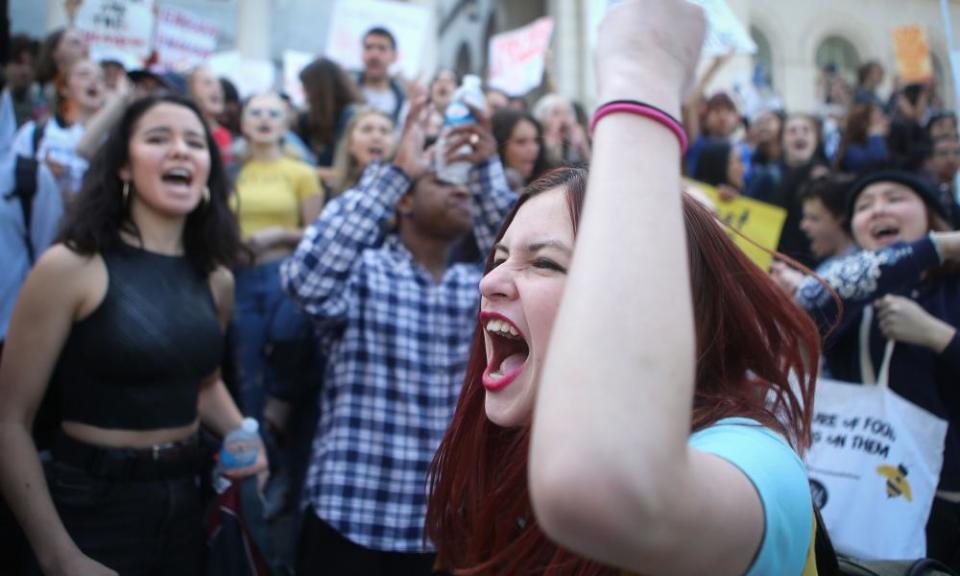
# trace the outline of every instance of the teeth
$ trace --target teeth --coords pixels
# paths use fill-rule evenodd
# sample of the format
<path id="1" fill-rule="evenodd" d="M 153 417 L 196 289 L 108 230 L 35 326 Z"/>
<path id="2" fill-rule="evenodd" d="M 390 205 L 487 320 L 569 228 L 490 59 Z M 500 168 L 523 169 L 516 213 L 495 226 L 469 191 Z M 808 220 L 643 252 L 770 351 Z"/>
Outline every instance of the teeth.
<path id="1" fill-rule="evenodd" d="M 487 322 L 486 328 L 488 332 L 501 334 L 515 337 L 519 337 L 519 332 L 511 325 L 505 321 L 493 319 Z"/>

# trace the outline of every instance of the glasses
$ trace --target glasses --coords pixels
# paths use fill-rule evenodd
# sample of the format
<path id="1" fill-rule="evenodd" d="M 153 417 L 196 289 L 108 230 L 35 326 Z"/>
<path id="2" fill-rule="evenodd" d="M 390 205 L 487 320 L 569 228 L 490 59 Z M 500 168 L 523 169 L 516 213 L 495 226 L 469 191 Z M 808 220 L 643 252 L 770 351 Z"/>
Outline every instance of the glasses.
<path id="1" fill-rule="evenodd" d="M 259 118 L 268 117 L 272 119 L 276 119 L 282 117 L 284 113 L 283 111 L 278 109 L 274 109 L 252 108 L 249 112 L 252 117 L 259 119 Z"/>

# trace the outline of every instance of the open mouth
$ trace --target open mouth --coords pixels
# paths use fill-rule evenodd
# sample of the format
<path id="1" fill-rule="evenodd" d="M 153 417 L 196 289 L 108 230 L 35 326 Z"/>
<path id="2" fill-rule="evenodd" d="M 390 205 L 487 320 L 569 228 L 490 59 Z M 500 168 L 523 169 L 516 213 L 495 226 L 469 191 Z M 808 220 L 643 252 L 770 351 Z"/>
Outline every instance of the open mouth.
<path id="1" fill-rule="evenodd" d="M 899 237 L 900 231 L 899 227 L 889 224 L 884 224 L 873 227 L 870 232 L 874 239 L 878 242 L 885 245 L 896 241 Z"/>
<path id="2" fill-rule="evenodd" d="M 368 148 L 368 154 L 372 160 L 378 160 L 383 158 L 385 154 L 384 148 L 376 146 Z"/>
<path id="3" fill-rule="evenodd" d="M 273 132 L 271 125 L 264 124 L 257 127 L 257 132 L 261 134 L 267 135 Z"/>
<path id="4" fill-rule="evenodd" d="M 161 176 L 161 180 L 165 183 L 177 186 L 188 187 L 192 184 L 193 174 L 188 169 L 182 168 L 176 168 L 165 171 Z"/>
<path id="5" fill-rule="evenodd" d="M 483 314 L 480 318 L 490 346 L 488 358 L 488 364 L 482 378 L 484 386 L 487 390 L 494 391 L 502 389 L 509 385 L 520 373 L 523 369 L 529 356 L 529 346 L 519 330 L 506 318 L 498 314 Z"/>

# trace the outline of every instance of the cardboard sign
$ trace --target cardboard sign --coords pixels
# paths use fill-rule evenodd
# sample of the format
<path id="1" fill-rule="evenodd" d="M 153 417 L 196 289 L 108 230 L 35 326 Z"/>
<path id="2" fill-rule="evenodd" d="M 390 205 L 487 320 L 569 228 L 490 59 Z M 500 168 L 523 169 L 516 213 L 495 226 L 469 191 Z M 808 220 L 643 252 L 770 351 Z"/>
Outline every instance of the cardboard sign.
<path id="1" fill-rule="evenodd" d="M 926 555 L 925 526 L 939 480 L 948 423 L 925 411 L 881 385 L 860 385 L 820 379 L 816 387 L 812 428 L 813 443 L 805 458 L 815 503 L 819 506 L 836 551 L 859 558 L 882 560 L 916 559 Z"/>
<path id="2" fill-rule="evenodd" d="M 755 54 L 758 48 L 746 29 L 724 0 L 687 0 L 702 8 L 708 22 L 708 28 L 700 57 L 713 57 L 733 52 L 739 54 Z"/>
<path id="3" fill-rule="evenodd" d="M 424 56 L 424 44 L 427 34 L 435 33 L 429 28 L 430 11 L 425 8 L 406 3 L 378 0 L 338 0 L 333 9 L 325 55 L 348 69 L 359 70 L 363 69 L 362 56 L 362 38 L 371 27 L 382 27 L 390 31 L 397 40 L 397 60 L 392 71 L 399 72 L 409 79 L 416 78 L 420 73 L 421 62 Z"/>
<path id="4" fill-rule="evenodd" d="M 771 253 L 776 250 L 787 214 L 783 208 L 739 195 L 732 200 L 725 202 L 720 200 L 719 195 L 715 188 L 704 183 L 685 179 L 684 183 L 708 197 L 713 204 L 712 208 L 719 220 L 727 227 L 729 236 L 758 267 L 765 271 L 769 270 L 773 257 Z"/>
<path id="5" fill-rule="evenodd" d="M 89 44 L 91 57 L 95 60 L 113 59 L 121 62 L 129 68 L 139 67 L 151 54 L 154 24 L 154 0 L 84 0 L 77 12 L 75 26 Z"/>
<path id="6" fill-rule="evenodd" d="M 918 25 L 894 27 L 892 33 L 893 38 L 897 73 L 905 84 L 929 81 L 933 76 L 933 69 L 929 45 L 924 30 Z"/>
<path id="7" fill-rule="evenodd" d="M 544 73 L 546 57 L 554 27 L 553 17 L 543 17 L 526 26 L 493 36 L 489 45 L 489 66 L 488 83 L 512 96 L 521 96 L 540 85 Z"/>
<path id="8" fill-rule="evenodd" d="M 216 49 L 219 31 L 216 23 L 198 16 L 188 11 L 170 6 L 161 6 L 157 14 L 155 45 L 159 64 L 164 67 L 176 70 L 187 70 L 207 60 Z"/>

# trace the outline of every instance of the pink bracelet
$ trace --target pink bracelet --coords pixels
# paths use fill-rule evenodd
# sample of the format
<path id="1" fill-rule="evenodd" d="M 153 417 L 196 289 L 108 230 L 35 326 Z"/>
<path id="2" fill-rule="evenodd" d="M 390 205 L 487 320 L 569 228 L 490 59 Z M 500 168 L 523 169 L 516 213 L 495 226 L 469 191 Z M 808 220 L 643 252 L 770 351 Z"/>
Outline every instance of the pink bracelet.
<path id="1" fill-rule="evenodd" d="M 655 121 L 672 131 L 679 141 L 682 155 L 686 152 L 688 145 L 688 140 L 685 132 L 680 122 L 670 114 L 652 105 L 637 101 L 627 100 L 617 100 L 603 104 L 595 111 L 590 124 L 590 132 L 594 132 L 597 124 L 601 119 L 610 114 L 624 112 L 642 116 Z"/>

